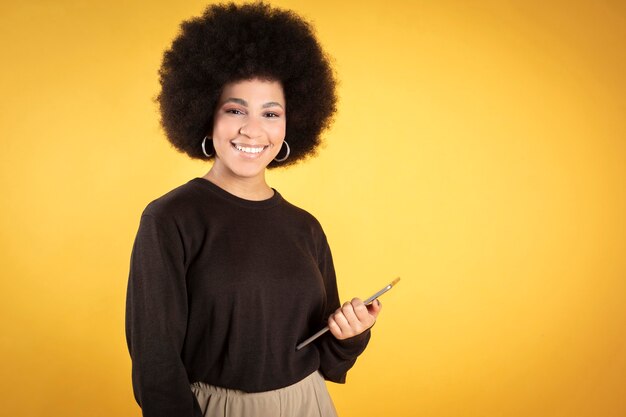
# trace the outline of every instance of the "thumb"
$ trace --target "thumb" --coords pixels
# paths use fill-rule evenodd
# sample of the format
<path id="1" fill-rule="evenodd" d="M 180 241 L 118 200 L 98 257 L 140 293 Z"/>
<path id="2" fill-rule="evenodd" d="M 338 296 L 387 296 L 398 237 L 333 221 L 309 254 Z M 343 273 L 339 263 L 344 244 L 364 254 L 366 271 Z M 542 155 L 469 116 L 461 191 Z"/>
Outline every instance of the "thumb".
<path id="1" fill-rule="evenodd" d="M 375 317 L 376 318 L 382 308 L 382 306 L 381 302 L 377 299 L 375 299 L 372 303 L 367 306 L 369 314 Z"/>

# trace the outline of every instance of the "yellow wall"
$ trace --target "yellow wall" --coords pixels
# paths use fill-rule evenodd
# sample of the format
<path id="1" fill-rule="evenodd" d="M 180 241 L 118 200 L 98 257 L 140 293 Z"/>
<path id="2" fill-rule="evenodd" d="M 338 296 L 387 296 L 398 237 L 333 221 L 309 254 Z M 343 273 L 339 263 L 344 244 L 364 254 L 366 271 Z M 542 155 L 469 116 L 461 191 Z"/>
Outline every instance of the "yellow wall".
<path id="1" fill-rule="evenodd" d="M 349 375 L 347 386 L 330 386 L 341 416 L 511 416 L 626 416 L 626 121 L 626 7 L 619 1 L 320 1 L 281 0 L 274 3 L 293 8 L 315 22 L 321 39 L 335 59 L 341 80 L 339 116 L 320 157 L 308 163 L 270 174 L 271 184 L 290 200 L 314 213 L 325 227 L 334 251 L 343 297 L 365 296 L 399 274 L 404 280 L 383 299 L 384 309 L 370 346 Z M 175 34 L 180 21 L 203 11 L 201 1 L 108 1 L 43 0 L 0 4 L 0 115 L 1 255 L 0 402 L 3 416 L 139 416 L 130 387 L 130 366 L 123 329 L 125 291 L 130 251 L 141 210 L 149 201 L 209 168 L 173 151 L 163 138 L 154 102 L 160 56 Z"/>

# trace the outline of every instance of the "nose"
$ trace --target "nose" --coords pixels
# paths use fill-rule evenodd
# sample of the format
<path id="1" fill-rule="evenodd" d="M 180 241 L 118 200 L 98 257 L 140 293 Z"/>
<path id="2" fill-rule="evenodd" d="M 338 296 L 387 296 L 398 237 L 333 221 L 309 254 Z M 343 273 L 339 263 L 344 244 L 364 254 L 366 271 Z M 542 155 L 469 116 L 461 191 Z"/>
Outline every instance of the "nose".
<path id="1" fill-rule="evenodd" d="M 240 128 L 239 133 L 250 138 L 254 138 L 260 136 L 262 130 L 261 126 L 261 122 L 255 117 L 251 117 L 253 116 L 247 118 Z"/>

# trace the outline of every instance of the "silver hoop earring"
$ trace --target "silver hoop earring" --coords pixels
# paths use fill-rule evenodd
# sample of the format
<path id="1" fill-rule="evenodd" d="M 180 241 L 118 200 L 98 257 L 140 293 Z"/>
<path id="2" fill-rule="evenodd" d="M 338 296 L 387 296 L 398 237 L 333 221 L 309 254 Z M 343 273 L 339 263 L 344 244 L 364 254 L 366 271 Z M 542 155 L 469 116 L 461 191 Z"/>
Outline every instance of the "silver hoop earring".
<path id="1" fill-rule="evenodd" d="M 278 162 L 282 162 L 288 159 L 288 158 L 290 154 L 290 148 L 286 140 L 283 141 L 283 142 L 286 146 L 287 150 L 286 155 L 282 158 L 279 159 L 275 158 L 274 157 L 274 161 Z M 282 150 L 282 145 L 281 148 Z"/>
<path id="2" fill-rule="evenodd" d="M 206 149 L 205 144 L 207 140 L 207 139 L 212 140 L 212 139 L 207 136 L 205 136 L 203 140 L 201 145 L 202 149 L 203 152 L 206 157 L 209 158 L 214 154 L 210 153 L 212 154 L 207 153 Z"/>

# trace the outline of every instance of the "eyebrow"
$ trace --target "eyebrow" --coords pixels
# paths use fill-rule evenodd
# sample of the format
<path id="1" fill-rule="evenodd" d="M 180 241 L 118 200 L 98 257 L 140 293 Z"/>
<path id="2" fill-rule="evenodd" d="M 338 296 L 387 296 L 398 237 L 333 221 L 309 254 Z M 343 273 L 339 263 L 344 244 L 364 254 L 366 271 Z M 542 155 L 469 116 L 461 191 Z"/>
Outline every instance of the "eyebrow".
<path id="1" fill-rule="evenodd" d="M 225 100 L 224 99 L 224 104 L 230 102 L 231 102 L 242 105 L 243 106 L 248 107 L 248 103 L 247 101 L 240 98 L 232 98 L 232 97 Z M 284 109 L 283 105 L 277 102 L 267 102 L 262 105 L 262 108 L 267 108 L 276 106 Z"/>
<path id="2" fill-rule="evenodd" d="M 282 108 L 284 107 L 279 103 L 277 102 L 269 102 L 262 105 L 262 108 L 267 108 L 276 106 Z"/>

